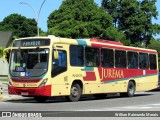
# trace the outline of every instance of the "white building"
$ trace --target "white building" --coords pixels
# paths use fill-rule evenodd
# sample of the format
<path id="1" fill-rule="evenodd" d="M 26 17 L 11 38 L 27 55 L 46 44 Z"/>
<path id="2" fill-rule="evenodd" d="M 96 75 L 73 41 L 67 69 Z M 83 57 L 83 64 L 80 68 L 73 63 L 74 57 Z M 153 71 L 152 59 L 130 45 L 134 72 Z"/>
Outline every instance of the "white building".
<path id="1" fill-rule="evenodd" d="M 0 31 L 0 47 L 2 48 L 6 48 L 11 44 L 13 36 L 13 33 L 11 32 Z M 8 68 L 9 66 L 7 61 L 2 59 L 1 57 L 0 59 L 0 79 L 4 77 L 7 77 L 8 73 Z"/>
<path id="2" fill-rule="evenodd" d="M 0 59 L 0 78 L 3 77 L 1 78 L 6 77 L 7 77 L 9 69 L 8 70 L 9 66 L 7 61 L 2 59 L 1 57 Z"/>

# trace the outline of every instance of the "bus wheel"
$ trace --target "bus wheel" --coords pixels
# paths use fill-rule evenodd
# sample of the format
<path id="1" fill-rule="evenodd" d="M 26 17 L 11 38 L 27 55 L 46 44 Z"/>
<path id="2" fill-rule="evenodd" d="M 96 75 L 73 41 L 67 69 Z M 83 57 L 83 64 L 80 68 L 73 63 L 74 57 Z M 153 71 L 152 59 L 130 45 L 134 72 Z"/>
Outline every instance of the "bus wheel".
<path id="1" fill-rule="evenodd" d="M 74 102 L 78 101 L 80 98 L 82 94 L 82 90 L 79 84 L 76 83 L 72 85 L 71 88 L 69 98 L 68 96 L 69 101 Z"/>
<path id="2" fill-rule="evenodd" d="M 34 98 L 37 102 L 42 103 L 44 103 L 48 98 L 49 97 L 43 96 L 35 96 Z"/>
<path id="3" fill-rule="evenodd" d="M 127 93 L 121 93 L 119 94 L 123 97 L 133 97 L 135 92 L 135 85 L 133 81 L 130 81 L 128 84 Z"/>

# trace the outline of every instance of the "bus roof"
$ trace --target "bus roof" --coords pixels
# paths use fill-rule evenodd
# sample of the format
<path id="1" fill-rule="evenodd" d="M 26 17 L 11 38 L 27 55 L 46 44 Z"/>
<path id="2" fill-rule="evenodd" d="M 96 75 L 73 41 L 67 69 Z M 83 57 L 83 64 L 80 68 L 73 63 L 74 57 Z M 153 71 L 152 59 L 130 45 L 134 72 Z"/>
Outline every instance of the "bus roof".
<path id="1" fill-rule="evenodd" d="M 102 48 L 114 49 L 123 50 L 131 51 L 140 52 L 147 52 L 156 54 L 158 52 L 155 50 L 142 48 L 127 46 L 126 47 L 123 43 L 110 40 L 99 39 L 95 38 L 79 39 L 64 38 L 56 37 L 52 35 L 47 36 L 49 37 L 29 37 L 17 39 L 15 40 L 19 40 L 34 39 L 51 39 L 51 44 L 55 43 L 66 44 L 80 45 L 87 46 Z"/>
<path id="2" fill-rule="evenodd" d="M 121 42 L 120 41 L 118 42 L 110 40 L 106 40 L 94 38 L 91 38 L 90 41 L 93 42 L 108 43 L 111 44 L 119 45 L 123 45 L 123 46 L 125 45 Z"/>

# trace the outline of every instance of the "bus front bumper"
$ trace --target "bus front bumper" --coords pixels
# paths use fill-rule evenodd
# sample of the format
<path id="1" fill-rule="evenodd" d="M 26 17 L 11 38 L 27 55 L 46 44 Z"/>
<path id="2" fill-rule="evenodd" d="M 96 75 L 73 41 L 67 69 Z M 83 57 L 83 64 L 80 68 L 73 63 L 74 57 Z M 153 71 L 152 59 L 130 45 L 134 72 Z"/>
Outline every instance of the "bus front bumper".
<path id="1" fill-rule="evenodd" d="M 17 95 L 28 96 L 51 96 L 51 85 L 48 85 L 46 86 L 34 88 L 22 88 L 10 86 L 8 86 L 8 93 L 11 94 Z"/>

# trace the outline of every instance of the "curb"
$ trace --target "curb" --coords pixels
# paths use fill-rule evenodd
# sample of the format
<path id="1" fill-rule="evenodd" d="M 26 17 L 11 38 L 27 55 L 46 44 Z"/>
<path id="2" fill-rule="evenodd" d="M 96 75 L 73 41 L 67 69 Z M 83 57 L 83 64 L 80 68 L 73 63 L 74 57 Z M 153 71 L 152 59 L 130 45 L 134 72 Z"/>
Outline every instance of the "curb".
<path id="1" fill-rule="evenodd" d="M 8 85 L 8 82 L 4 82 L 0 81 L 1 86 L 3 84 L 4 85 Z"/>
<path id="2" fill-rule="evenodd" d="M 8 80 L 6 79 L 1 79 L 0 77 L 0 83 L 4 84 L 8 84 Z"/>
<path id="3" fill-rule="evenodd" d="M 3 96 L 0 100 L 1 101 L 13 100 L 17 100 L 24 99 L 24 97 L 23 96 L 15 95 L 3 95 Z"/>
<path id="4" fill-rule="evenodd" d="M 24 97 L 19 95 L 12 95 L 8 94 L 8 91 L 6 87 L 7 87 L 8 83 L 8 81 L 4 81 L 3 79 L 3 82 L 0 78 L 0 102 L 6 101 L 9 100 L 19 100 L 24 99 Z M 1 88 L 2 88 L 2 89 L 1 90 Z"/>
<path id="5" fill-rule="evenodd" d="M 1 94 L 0 98 L 0 102 L 3 98 L 3 97 Z"/>
<path id="6" fill-rule="evenodd" d="M 3 97 L 3 92 L 1 84 L 0 87 L 0 101 Z"/>
<path id="7" fill-rule="evenodd" d="M 8 82 L 4 82 L 1 84 L 8 85 Z"/>

